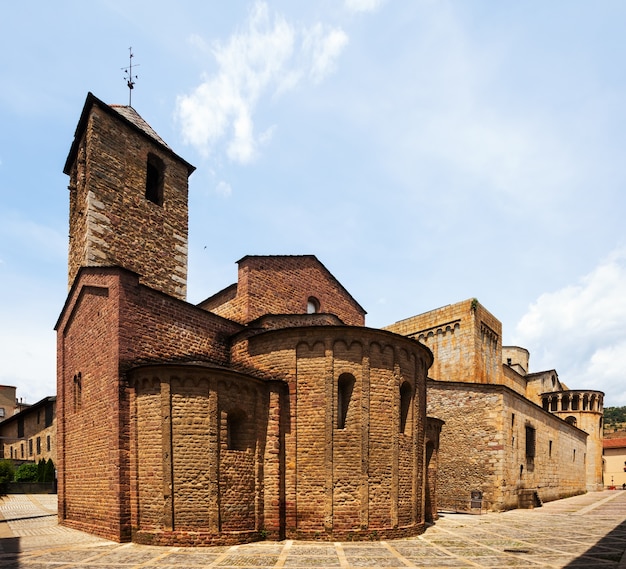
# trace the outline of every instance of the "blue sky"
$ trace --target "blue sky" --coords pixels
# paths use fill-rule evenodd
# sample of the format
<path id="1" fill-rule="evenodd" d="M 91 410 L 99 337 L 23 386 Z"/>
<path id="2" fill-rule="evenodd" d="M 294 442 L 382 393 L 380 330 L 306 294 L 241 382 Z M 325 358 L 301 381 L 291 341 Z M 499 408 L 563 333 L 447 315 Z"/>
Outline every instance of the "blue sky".
<path id="1" fill-rule="evenodd" d="M 368 311 L 367 324 L 376 327 L 474 296 L 503 323 L 503 343 L 529 348 L 531 372 L 555 368 L 568 387 L 604 390 L 606 406 L 626 405 L 626 232 L 625 228 L 626 134 L 626 2 L 565 0 L 510 2 L 444 0 L 184 1 L 177 2 L 112 0 L 4 3 L 0 25 L 0 383 L 18 386 L 18 395 L 31 403 L 55 391 L 55 324 L 67 292 L 68 178 L 61 173 L 87 92 L 111 104 L 129 104 L 123 69 L 133 46 L 136 81 L 132 104 L 166 142 L 198 169 L 190 179 L 189 301 L 197 302 L 236 281 L 236 261 L 247 254 L 315 254 Z"/>

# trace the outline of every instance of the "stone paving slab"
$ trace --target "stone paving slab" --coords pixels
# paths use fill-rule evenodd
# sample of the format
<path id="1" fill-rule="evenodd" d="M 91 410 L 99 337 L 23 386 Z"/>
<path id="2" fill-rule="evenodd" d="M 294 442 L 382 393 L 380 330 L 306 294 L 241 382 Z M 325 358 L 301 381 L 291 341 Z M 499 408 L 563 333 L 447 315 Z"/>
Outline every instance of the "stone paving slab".
<path id="1" fill-rule="evenodd" d="M 626 492 L 620 490 L 593 493 L 544 504 L 541 508 L 479 515 L 442 513 L 441 518 L 422 535 L 413 538 L 376 542 L 305 542 L 288 540 L 283 542 L 262 542 L 229 547 L 197 548 L 144 546 L 135 544 L 119 544 L 58 525 L 56 514 L 57 503 L 55 495 L 13 495 L 0 498 L 0 569 L 202 569 L 207 568 L 230 569 L 238 568 L 257 569 L 281 568 L 296 569 L 329 568 L 351 569 L 374 567 L 381 569 L 418 568 L 423 569 L 517 568 L 522 569 L 626 569 Z"/>

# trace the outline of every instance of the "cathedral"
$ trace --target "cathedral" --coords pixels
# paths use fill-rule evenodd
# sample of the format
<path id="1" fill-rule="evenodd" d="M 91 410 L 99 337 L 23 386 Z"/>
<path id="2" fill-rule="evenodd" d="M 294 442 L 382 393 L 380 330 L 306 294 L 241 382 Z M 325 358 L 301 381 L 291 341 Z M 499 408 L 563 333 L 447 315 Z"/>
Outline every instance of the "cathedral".
<path id="1" fill-rule="evenodd" d="M 600 486 L 602 393 L 570 393 L 553 372 L 529 373 L 526 350 L 501 346 L 501 324 L 474 299 L 402 321 L 381 330 L 365 327 L 365 310 L 314 255 L 246 256 L 238 261 L 238 281 L 195 305 L 186 301 L 188 233 L 188 179 L 195 168 L 174 152 L 132 107 L 109 105 L 88 94 L 63 171 L 69 176 L 69 292 L 57 323 L 57 418 L 59 523 L 115 540 L 158 545 L 206 545 L 239 543 L 261 539 L 386 539 L 416 535 L 436 520 L 439 507 L 467 510 L 528 507 Z"/>

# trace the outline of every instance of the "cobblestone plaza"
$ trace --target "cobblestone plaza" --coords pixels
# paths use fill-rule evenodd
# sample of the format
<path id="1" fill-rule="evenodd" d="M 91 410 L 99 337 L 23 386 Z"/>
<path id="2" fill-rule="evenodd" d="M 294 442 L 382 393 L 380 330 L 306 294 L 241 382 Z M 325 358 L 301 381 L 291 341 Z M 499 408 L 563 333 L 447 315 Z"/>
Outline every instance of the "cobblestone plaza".
<path id="1" fill-rule="evenodd" d="M 389 568 L 537 568 L 626 569 L 626 492 L 618 490 L 591 493 L 548 503 L 541 508 L 474 515 L 442 511 L 441 518 L 422 535 L 415 538 L 374 542 L 302 542 L 289 540 L 281 542 L 266 541 L 244 545 L 204 548 L 162 547 L 115 543 L 57 525 L 57 503 L 55 495 L 13 495 L 2 497 L 0 506 L 0 567 L 10 569 L 103 569 L 246 568 L 250 569 L 289 568 L 337 568 L 348 569 L 364 567 Z"/>

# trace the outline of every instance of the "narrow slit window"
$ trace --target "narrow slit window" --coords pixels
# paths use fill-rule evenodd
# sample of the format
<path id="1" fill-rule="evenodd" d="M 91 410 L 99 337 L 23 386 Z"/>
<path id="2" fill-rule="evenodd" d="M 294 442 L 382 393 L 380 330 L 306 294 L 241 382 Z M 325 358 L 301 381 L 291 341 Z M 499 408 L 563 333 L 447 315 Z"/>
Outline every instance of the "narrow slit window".
<path id="1" fill-rule="evenodd" d="M 164 167 L 163 161 L 153 154 L 149 154 L 147 160 L 145 198 L 159 206 L 163 205 Z"/>
<path id="2" fill-rule="evenodd" d="M 246 429 L 247 417 L 244 411 L 237 409 L 227 413 L 227 450 L 246 450 Z"/>
<path id="3" fill-rule="evenodd" d="M 345 429 L 352 393 L 354 388 L 355 378 L 350 374 L 343 374 L 338 378 L 337 397 L 337 429 Z"/>
<path id="4" fill-rule="evenodd" d="M 536 452 L 536 430 L 531 426 L 526 426 L 526 457 L 529 459 L 534 459 Z"/>
<path id="5" fill-rule="evenodd" d="M 412 390 L 411 386 L 408 382 L 404 382 L 400 389 L 400 433 L 404 434 L 407 430 L 407 421 L 409 417 L 412 398 Z"/>

